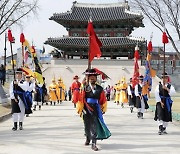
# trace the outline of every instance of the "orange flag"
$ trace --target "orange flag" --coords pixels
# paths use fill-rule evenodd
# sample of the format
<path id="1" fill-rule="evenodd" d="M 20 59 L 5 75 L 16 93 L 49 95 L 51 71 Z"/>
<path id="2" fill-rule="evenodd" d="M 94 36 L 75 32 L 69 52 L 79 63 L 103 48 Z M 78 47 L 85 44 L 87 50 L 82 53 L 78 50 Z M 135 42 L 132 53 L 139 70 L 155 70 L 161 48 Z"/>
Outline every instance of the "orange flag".
<path id="1" fill-rule="evenodd" d="M 101 42 L 96 35 L 96 34 L 93 27 L 92 21 L 91 21 L 88 23 L 87 32 L 89 35 L 89 58 L 90 62 L 95 58 L 93 57 L 98 57 L 98 59 L 101 55 L 101 52 L 100 47 L 102 47 L 102 43 Z"/>

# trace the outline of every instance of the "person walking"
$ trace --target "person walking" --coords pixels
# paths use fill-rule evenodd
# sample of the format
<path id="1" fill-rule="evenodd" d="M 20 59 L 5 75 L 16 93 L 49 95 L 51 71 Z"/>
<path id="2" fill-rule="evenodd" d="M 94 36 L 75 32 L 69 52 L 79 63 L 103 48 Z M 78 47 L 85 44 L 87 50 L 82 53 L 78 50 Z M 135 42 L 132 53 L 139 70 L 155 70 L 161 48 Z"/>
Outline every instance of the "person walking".
<path id="1" fill-rule="evenodd" d="M 19 130 L 23 130 L 23 124 L 25 113 L 25 109 L 26 107 L 27 111 L 30 111 L 30 109 L 28 109 L 28 105 L 27 104 L 24 95 L 25 97 L 25 87 L 27 86 L 24 82 L 22 73 L 23 73 L 21 68 L 18 68 L 16 71 L 16 78 L 15 80 L 11 82 L 9 91 L 11 100 L 11 105 L 12 109 L 11 114 L 12 112 L 12 118 L 14 125 L 12 129 L 14 131 L 16 131 L 18 127 L 18 122 L 19 124 Z"/>
<path id="2" fill-rule="evenodd" d="M 168 122 L 172 122 L 172 114 L 171 109 L 173 101 L 171 100 L 171 96 L 173 96 L 176 92 L 174 87 L 168 82 L 168 78 L 169 78 L 168 74 L 166 72 L 162 74 L 162 82 L 158 83 L 160 84 L 156 86 L 155 90 L 156 108 L 155 112 L 155 116 L 154 120 L 157 121 L 158 121 L 159 130 L 158 133 L 159 135 L 166 134 L 167 134 L 166 129 L 168 125 Z"/>
<path id="3" fill-rule="evenodd" d="M 106 125 L 103 119 L 103 113 L 105 113 L 107 109 L 107 103 L 105 93 L 102 87 L 96 83 L 98 74 L 95 69 L 89 69 L 91 70 L 87 70 L 85 73 L 88 79 L 84 82 L 81 93 L 80 97 L 80 101 L 77 104 L 77 111 L 81 116 L 83 113 L 83 118 L 85 130 L 85 134 L 86 138 L 85 144 L 87 147 L 90 143 L 91 140 L 92 142 L 92 147 L 91 145 L 92 150 L 97 151 L 98 151 L 98 149 L 96 145 L 97 144 L 97 140 L 101 140 L 109 138 L 111 135 L 111 134 Z"/>

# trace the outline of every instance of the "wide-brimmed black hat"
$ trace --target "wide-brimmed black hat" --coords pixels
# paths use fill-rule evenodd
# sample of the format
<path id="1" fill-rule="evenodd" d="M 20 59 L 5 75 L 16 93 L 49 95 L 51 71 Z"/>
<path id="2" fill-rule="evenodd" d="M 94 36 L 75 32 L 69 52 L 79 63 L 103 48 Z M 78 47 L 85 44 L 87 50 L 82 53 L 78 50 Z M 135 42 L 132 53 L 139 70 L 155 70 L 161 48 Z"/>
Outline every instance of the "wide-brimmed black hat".
<path id="1" fill-rule="evenodd" d="M 165 71 L 165 73 L 162 73 L 161 78 L 166 77 L 168 77 L 168 75 Z"/>
<path id="2" fill-rule="evenodd" d="M 91 75 L 95 76 L 100 75 L 95 69 L 88 69 L 85 71 L 85 75 L 91 76 Z"/>
<path id="3" fill-rule="evenodd" d="M 18 73 L 23 73 L 23 70 L 21 68 L 17 68 L 15 72 Z"/>
<path id="4" fill-rule="evenodd" d="M 139 80 L 143 80 L 144 77 L 142 76 L 144 75 L 140 75 L 138 78 Z"/>

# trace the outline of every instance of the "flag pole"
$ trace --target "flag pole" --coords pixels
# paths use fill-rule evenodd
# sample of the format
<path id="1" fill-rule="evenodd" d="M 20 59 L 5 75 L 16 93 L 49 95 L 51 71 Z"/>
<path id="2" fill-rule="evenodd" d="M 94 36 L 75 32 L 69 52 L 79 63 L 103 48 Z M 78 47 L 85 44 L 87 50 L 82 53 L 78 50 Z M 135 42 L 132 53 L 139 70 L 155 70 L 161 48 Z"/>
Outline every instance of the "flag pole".
<path id="1" fill-rule="evenodd" d="M 23 33 L 21 33 L 20 38 L 20 40 L 22 48 L 22 65 L 24 68 L 24 48 L 23 43 L 25 42 L 25 38 Z"/>
<path id="2" fill-rule="evenodd" d="M 5 75 L 5 82 L 6 80 L 6 54 L 7 48 L 6 47 L 7 37 L 7 33 L 5 33 L 5 41 L 4 54 L 4 61 Z"/>
<path id="3" fill-rule="evenodd" d="M 14 40 L 14 39 L 12 35 L 10 28 L 8 31 L 8 39 L 10 43 L 11 53 L 12 66 L 14 79 L 15 81 L 15 74 L 14 61 L 13 53 L 12 44 Z"/>

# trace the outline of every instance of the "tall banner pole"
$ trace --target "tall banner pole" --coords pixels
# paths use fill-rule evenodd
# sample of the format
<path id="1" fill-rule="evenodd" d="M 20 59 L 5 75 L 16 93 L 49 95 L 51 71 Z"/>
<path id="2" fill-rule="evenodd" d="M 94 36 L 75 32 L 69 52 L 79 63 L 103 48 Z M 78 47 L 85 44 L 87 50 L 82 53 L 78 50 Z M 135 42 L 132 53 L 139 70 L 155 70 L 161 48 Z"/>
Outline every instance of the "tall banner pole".
<path id="1" fill-rule="evenodd" d="M 15 81 L 15 74 L 14 61 L 13 53 L 12 44 L 14 40 L 14 39 L 12 35 L 10 28 L 8 31 L 8 39 L 10 43 L 11 53 L 12 66 L 14 79 Z"/>
<path id="2" fill-rule="evenodd" d="M 21 33 L 20 38 L 20 40 L 22 48 L 22 65 L 24 68 L 24 48 L 23 43 L 25 42 L 25 38 L 23 33 Z"/>
<path id="3" fill-rule="evenodd" d="M 6 55 L 7 51 L 6 53 L 7 49 L 6 45 L 7 39 L 7 33 L 5 33 L 5 41 L 4 54 L 4 61 L 5 75 L 5 82 L 6 80 Z"/>

